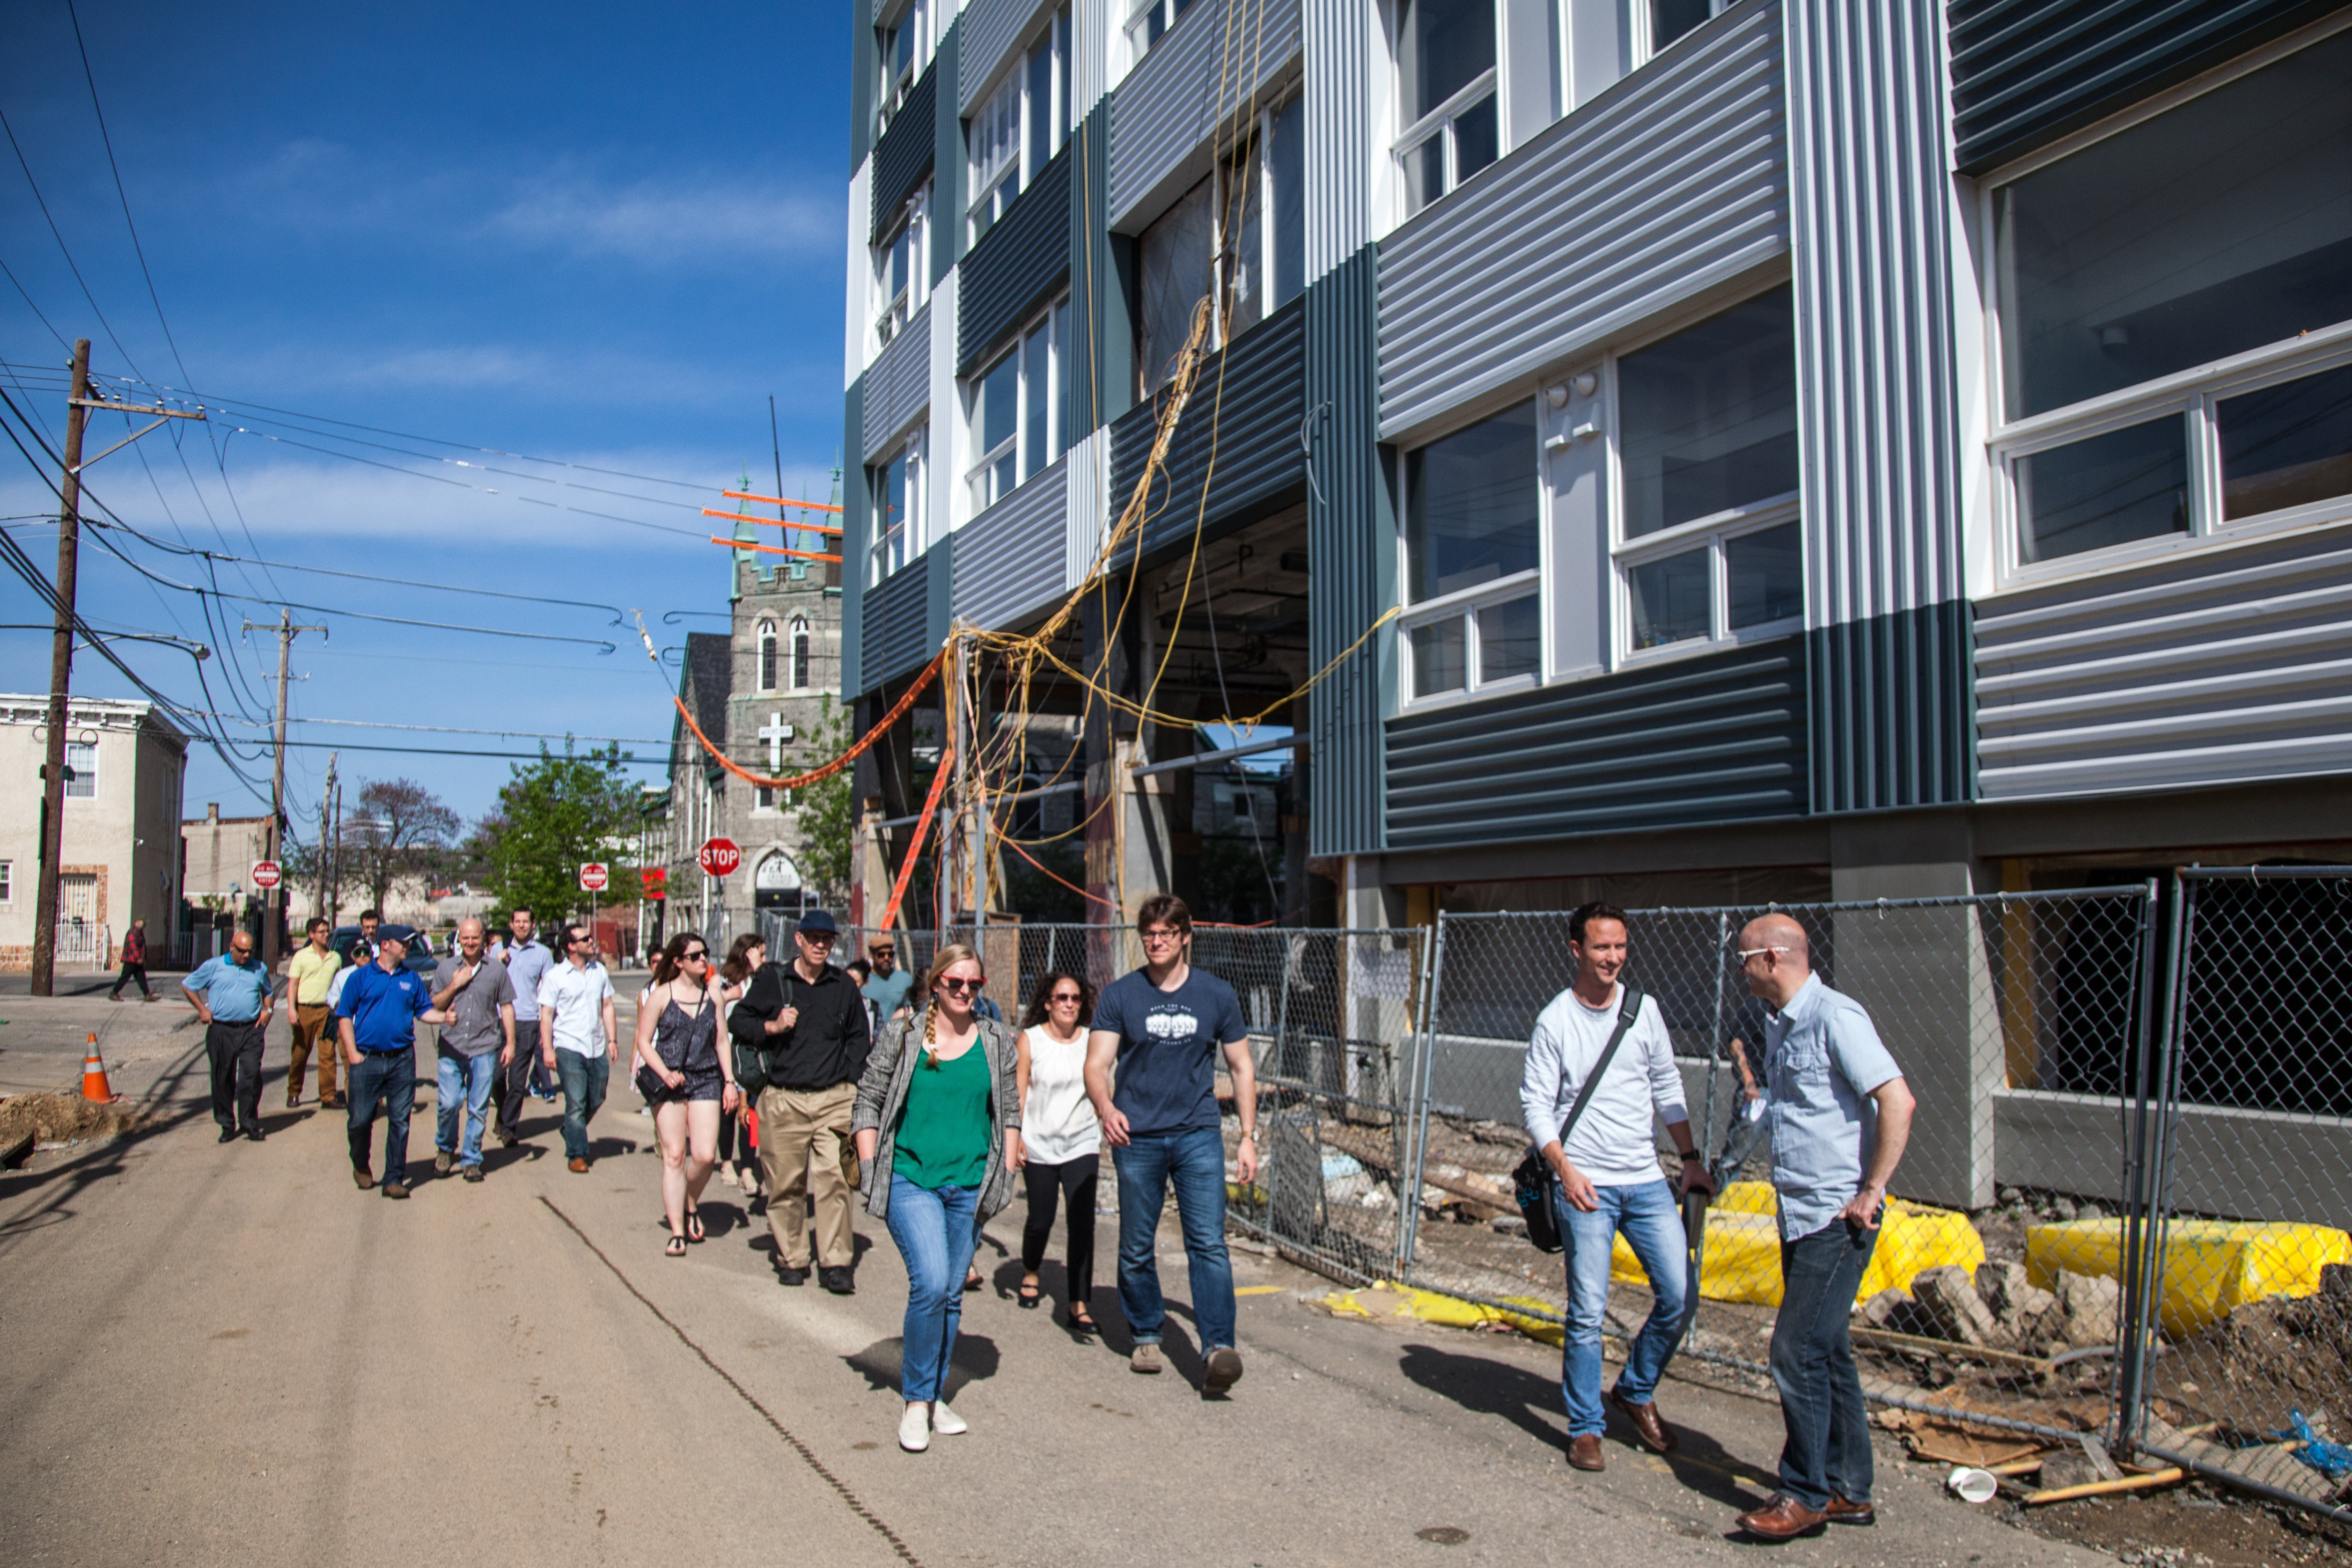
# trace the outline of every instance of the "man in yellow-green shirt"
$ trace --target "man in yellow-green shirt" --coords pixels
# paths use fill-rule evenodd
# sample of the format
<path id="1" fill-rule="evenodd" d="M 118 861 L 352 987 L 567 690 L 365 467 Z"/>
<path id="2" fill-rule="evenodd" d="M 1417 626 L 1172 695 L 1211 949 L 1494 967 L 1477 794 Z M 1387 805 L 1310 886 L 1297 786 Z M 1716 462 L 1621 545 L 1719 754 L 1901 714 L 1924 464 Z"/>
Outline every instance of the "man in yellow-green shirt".
<path id="1" fill-rule="evenodd" d="M 299 1105 L 307 1061 L 315 1051 L 320 1107 L 331 1108 L 344 1103 L 337 1089 L 336 1052 L 331 1033 L 321 1035 L 330 1020 L 329 985 L 343 960 L 328 946 L 332 926 L 325 917 L 315 917 L 309 922 L 307 945 L 291 956 L 288 969 L 289 999 L 292 1005 L 292 1033 L 287 1104 L 289 1109 Z"/>

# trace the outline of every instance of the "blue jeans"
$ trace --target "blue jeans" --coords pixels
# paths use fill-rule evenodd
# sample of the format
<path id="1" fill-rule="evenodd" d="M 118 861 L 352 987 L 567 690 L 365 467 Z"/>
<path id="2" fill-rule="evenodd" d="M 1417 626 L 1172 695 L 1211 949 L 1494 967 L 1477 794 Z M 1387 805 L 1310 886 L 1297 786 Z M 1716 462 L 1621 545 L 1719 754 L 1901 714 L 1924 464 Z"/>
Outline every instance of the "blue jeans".
<path id="1" fill-rule="evenodd" d="M 1870 1502 L 1874 1476 L 1866 1411 L 1850 1343 L 1850 1315 L 1879 1232 L 1851 1229 L 1842 1218 L 1780 1247 L 1784 1295 L 1771 1341 L 1769 1364 L 1781 1403 L 1786 1437 L 1779 1469 L 1780 1490 L 1811 1509 L 1822 1509 L 1832 1491 L 1855 1503 Z"/>
<path id="2" fill-rule="evenodd" d="M 436 1151 L 457 1153 L 462 1166 L 480 1166 L 482 1140 L 490 1096 L 499 1076 L 499 1057 L 495 1051 L 469 1057 L 443 1049 L 438 1054 Z M 463 1115 L 463 1135 L 460 1143 L 460 1112 Z"/>
<path id="3" fill-rule="evenodd" d="M 1590 1214 L 1572 1207 L 1556 1184 L 1552 1191 L 1564 1248 L 1568 1284 L 1562 1388 L 1571 1437 L 1602 1433 L 1605 1424 L 1601 1385 L 1602 1370 L 1601 1329 L 1607 1305 L 1614 1235 L 1622 1230 L 1651 1281 L 1654 1305 L 1631 1345 L 1615 1390 L 1631 1403 L 1648 1403 L 1686 1327 L 1690 1295 L 1686 1235 L 1671 1186 L 1664 1178 L 1631 1186 L 1595 1186 L 1599 1207 Z"/>
<path id="4" fill-rule="evenodd" d="M 1135 1343 L 1158 1343 L 1162 1337 L 1165 1313 L 1157 1265 L 1155 1238 L 1169 1186 L 1173 1185 L 1187 1257 L 1192 1308 L 1202 1353 L 1234 1345 L 1236 1309 L 1230 1260 L 1223 1232 L 1225 1214 L 1225 1166 L 1222 1133 L 1215 1127 L 1184 1131 L 1136 1134 L 1127 1146 L 1114 1150 L 1119 1204 L 1118 1291 L 1122 1309 Z"/>
<path id="5" fill-rule="evenodd" d="M 908 1402 L 932 1402 L 942 1397 L 960 1323 L 964 1279 L 976 1249 L 980 1229 L 977 1187 L 946 1186 L 935 1189 L 921 1187 L 897 1173 L 892 1174 L 886 1223 L 907 1267 L 909 1285 L 902 1328 L 902 1397 Z"/>
<path id="6" fill-rule="evenodd" d="M 368 1170 L 371 1164 L 373 1126 L 379 1100 L 385 1104 L 389 1126 L 382 1180 L 386 1184 L 404 1183 L 405 1151 L 415 1088 L 415 1052 L 411 1046 L 386 1052 L 362 1052 L 359 1063 L 349 1068 L 347 1085 L 349 1098 L 347 1129 L 352 1163 L 356 1169 Z"/>
<path id="7" fill-rule="evenodd" d="M 592 1056 L 559 1048 L 554 1053 L 563 1097 L 562 1137 L 566 1158 L 587 1159 L 591 1152 L 586 1128 L 605 1098 L 611 1063 L 602 1051 Z"/>

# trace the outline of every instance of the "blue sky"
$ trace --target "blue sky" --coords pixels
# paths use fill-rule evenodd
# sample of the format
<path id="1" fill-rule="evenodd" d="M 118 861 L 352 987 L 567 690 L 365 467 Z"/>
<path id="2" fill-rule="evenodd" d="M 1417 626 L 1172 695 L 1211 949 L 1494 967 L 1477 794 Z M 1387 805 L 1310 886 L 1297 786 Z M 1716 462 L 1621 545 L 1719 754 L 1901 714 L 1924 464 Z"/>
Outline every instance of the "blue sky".
<path id="1" fill-rule="evenodd" d="M 643 610 L 658 643 L 724 622 L 665 612 L 724 610 L 726 552 L 698 541 L 698 508 L 749 470 L 756 491 L 774 484 L 767 398 L 775 397 L 787 493 L 825 496 L 840 442 L 848 8 L 837 4 L 517 6 L 150 5 L 78 0 L 83 40 L 166 332 L 134 253 L 64 0 L 15 0 L 0 68 L 0 104 L 65 244 L 62 252 L 11 149 L 0 142 L 0 256 L 25 293 L 0 278 L 0 382 L 62 444 L 61 336 L 93 339 L 93 369 L 236 400 L 210 426 L 162 430 L 88 471 L 93 496 L 155 539 L 242 557 Z M 222 590 L 352 612 L 619 643 L 619 652 L 297 612 L 332 634 L 297 642 L 292 707 L 298 717 L 666 738 L 673 668 L 656 680 L 634 631 L 598 609 L 514 603 L 254 567 L 215 566 Z M 99 626 L 178 633 L 215 646 L 205 673 L 219 712 L 261 711 L 276 645 L 225 646 L 193 594 L 157 585 L 85 544 L 79 604 Z M 344 751 L 341 779 L 415 778 L 470 821 L 492 803 L 506 761 Z M 266 809 L 206 748 L 192 752 L 187 810 Z M 173 699 L 206 706 L 191 660 L 169 648 L 127 643 L 121 656 Z M 309 725 L 294 738 L 527 751 L 536 743 Z M 0 688 L 47 690 L 47 635 L 0 631 Z M 54 496 L 0 443 L 0 515 L 54 513 Z M 309 838 L 328 752 L 289 750 L 289 809 Z M 205 563 L 117 537 L 149 570 L 181 582 L 204 580 Z M 78 693 L 135 695 L 96 654 L 77 653 Z M 44 621 L 35 596 L 12 575 L 0 580 L 0 622 Z M 54 526 L 6 524 L 45 571 L 55 564 Z M 128 433 L 121 416 L 98 415 L 90 450 Z M 222 606 L 221 616 L 275 620 L 258 602 Z M 326 419 L 463 444 L 433 445 Z M 467 445 L 573 465 L 512 462 Z M 301 413 L 308 431 L 251 404 Z M 267 758 L 245 768 L 267 790 Z"/>

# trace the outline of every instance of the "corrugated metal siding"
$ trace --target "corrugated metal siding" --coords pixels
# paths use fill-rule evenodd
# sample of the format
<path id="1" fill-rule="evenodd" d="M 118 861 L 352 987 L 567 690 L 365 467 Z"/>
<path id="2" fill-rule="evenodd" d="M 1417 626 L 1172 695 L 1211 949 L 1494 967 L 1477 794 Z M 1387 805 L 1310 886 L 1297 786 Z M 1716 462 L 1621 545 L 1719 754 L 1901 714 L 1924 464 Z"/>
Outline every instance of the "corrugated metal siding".
<path id="1" fill-rule="evenodd" d="M 1979 601 L 1976 619 L 1977 729 L 1981 794 L 1989 799 L 2164 789 L 2352 770 L 2352 535 L 2340 529 L 2183 555 L 2083 580 L 2013 591 Z"/>
<path id="2" fill-rule="evenodd" d="M 1054 5 L 1054 0 L 971 0 L 959 22 L 963 33 L 957 99 L 960 112 L 967 119 L 985 89 L 992 86 L 1008 52 Z"/>
<path id="3" fill-rule="evenodd" d="M 1109 430 L 1099 426 L 1074 444 L 1063 460 L 1067 472 L 1064 591 L 1075 592 L 1091 572 L 1101 549 L 1107 514 L 1108 462 Z"/>
<path id="4" fill-rule="evenodd" d="M 1216 129 L 1246 105 L 1252 94 L 1272 84 L 1287 68 L 1300 47 L 1300 0 L 1202 0 L 1119 84 L 1112 103 L 1108 197 L 1111 225 L 1125 230 L 1139 205 L 1171 182 L 1185 189 L 1210 170 L 1208 143 Z"/>
<path id="5" fill-rule="evenodd" d="M 1132 243 L 1108 234 L 1106 208 L 1108 131 L 1112 103 L 1104 100 L 1076 128 L 1067 154 L 1073 162 L 1069 273 L 1072 287 L 1074 319 L 1087 334 L 1084 350 L 1066 358 L 1072 439 L 1100 427 L 1128 410 L 1133 395 L 1132 345 L 1122 259 Z"/>
<path id="6" fill-rule="evenodd" d="M 1305 277 L 1311 284 L 1350 260 L 1366 242 L 1369 191 L 1365 151 L 1371 145 L 1373 11 L 1360 0 L 1303 0 L 1302 34 L 1306 79 L 1311 85 L 1306 98 L 1306 191 Z"/>
<path id="7" fill-rule="evenodd" d="M 866 589 L 861 612 L 861 675 L 864 689 L 870 690 L 920 665 L 929 655 L 929 580 L 932 553 L 927 551 L 878 584 Z"/>
<path id="8" fill-rule="evenodd" d="M 931 267 L 934 284 L 962 257 L 968 248 L 968 227 L 963 218 L 968 204 L 968 161 L 963 121 L 955 108 L 964 28 L 960 16 L 940 39 L 931 72 L 947 84 L 944 93 L 936 95 L 933 129 L 935 173 L 932 209 Z"/>
<path id="9" fill-rule="evenodd" d="M 1836 811 L 1959 802 L 1969 797 L 1966 614 L 1959 607 L 1958 436 L 1950 302 L 1952 284 L 1941 16 L 1937 0 L 1883 0 L 1866 7 L 1790 6 L 1788 60 L 1790 185 L 1809 622 L 1813 628 L 1815 810 Z"/>
<path id="10" fill-rule="evenodd" d="M 1805 652 L 1802 639 L 1790 637 L 1701 657 L 1388 722 L 1388 849 L 1401 851 L 1801 814 L 1807 801 Z"/>
<path id="11" fill-rule="evenodd" d="M 969 373 L 979 358 L 996 347 L 1063 284 L 1069 273 L 1072 151 L 1067 146 L 1045 167 L 960 265 L 962 278 L 958 341 L 958 374 Z"/>
<path id="12" fill-rule="evenodd" d="M 921 657 L 927 661 L 943 645 L 952 621 L 951 606 L 959 535 L 950 534 L 936 540 L 926 553 L 927 566 L 924 637 Z"/>
<path id="13" fill-rule="evenodd" d="M 862 602 L 867 556 L 871 477 L 862 466 L 853 469 L 845 485 L 842 546 L 841 696 L 846 704 L 865 689 L 861 674 Z M 865 427 L 866 379 L 862 375 L 852 382 L 845 397 L 845 444 L 862 438 Z"/>
<path id="14" fill-rule="evenodd" d="M 940 72 L 940 59 L 935 58 L 875 144 L 872 162 L 873 176 L 872 212 L 869 218 L 869 239 L 878 239 L 882 220 L 895 214 L 902 203 L 916 192 L 932 170 L 936 150 L 936 84 Z"/>
<path id="15" fill-rule="evenodd" d="M 1390 437 L 1540 371 L 1787 248 L 1788 202 L 1780 10 L 1761 5 L 1707 36 L 1691 39 L 1564 119 L 1381 243 L 1381 433 Z"/>
<path id="16" fill-rule="evenodd" d="M 1155 481 L 1140 549 L 1144 559 L 1192 535 L 1197 521 L 1211 527 L 1238 526 L 1294 497 L 1303 489 L 1305 467 L 1299 435 L 1304 397 L 1305 300 L 1302 295 L 1244 336 L 1221 356 L 1204 364 L 1165 458 L 1163 481 Z M 1156 430 L 1157 405 L 1139 403 L 1111 425 L 1110 506 L 1123 509 L 1145 469 Z"/>
<path id="17" fill-rule="evenodd" d="M 1395 535 L 1381 478 L 1377 443 L 1377 251 L 1367 246 L 1307 289 L 1306 408 L 1312 482 L 1308 504 L 1309 559 L 1314 587 L 1309 599 L 1309 667 L 1318 671 L 1354 643 L 1395 600 Z M 1310 693 L 1309 853 L 1318 856 L 1375 852 L 1382 848 L 1386 796 L 1381 731 L 1395 654 L 1393 633 L 1384 628 Z"/>
<path id="18" fill-rule="evenodd" d="M 928 302 L 911 318 L 906 329 L 887 344 L 866 373 L 866 411 L 861 446 L 862 455 L 870 461 L 893 438 L 902 434 L 929 405 L 930 391 L 930 306 Z"/>
<path id="19" fill-rule="evenodd" d="M 1068 509 L 1068 459 L 1066 455 L 958 531 L 951 614 L 990 630 L 1009 629 L 1036 609 L 1059 600 L 1064 595 Z"/>
<path id="20" fill-rule="evenodd" d="M 1966 173 L 1984 172 L 2338 7 L 2341 0 L 1951 0 L 1948 9 L 1952 93 L 1958 167 Z"/>

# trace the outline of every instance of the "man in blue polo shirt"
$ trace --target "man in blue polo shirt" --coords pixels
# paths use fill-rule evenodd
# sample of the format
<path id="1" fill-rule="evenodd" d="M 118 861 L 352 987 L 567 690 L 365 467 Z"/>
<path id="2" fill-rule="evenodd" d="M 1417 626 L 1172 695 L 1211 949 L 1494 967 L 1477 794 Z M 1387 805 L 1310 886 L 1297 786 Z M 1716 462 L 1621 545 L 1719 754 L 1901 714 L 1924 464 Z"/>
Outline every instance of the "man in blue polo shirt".
<path id="1" fill-rule="evenodd" d="M 381 1101 L 389 1120 L 383 1192 L 389 1198 L 405 1198 L 410 1193 L 404 1180 L 407 1133 L 415 1091 L 415 1024 L 419 1019 L 436 1024 L 447 1022 L 450 1015 L 432 1008 L 433 997 L 424 979 L 404 967 L 406 941 L 385 931 L 380 934 L 376 960 L 352 973 L 335 1006 L 338 1030 L 350 1072 L 348 1133 L 355 1185 L 363 1191 L 374 1185 L 370 1170 L 373 1124 Z"/>
<path id="2" fill-rule="evenodd" d="M 265 1037 L 274 998 L 268 967 L 253 956 L 253 936 L 240 929 L 231 936 L 230 953 L 208 958 L 180 983 L 206 1029 L 213 1115 L 221 1127 L 220 1143 L 231 1142 L 241 1131 L 250 1141 L 260 1142 L 267 1136 L 258 1121 L 260 1075 Z"/>

